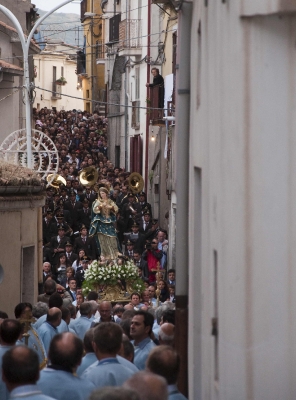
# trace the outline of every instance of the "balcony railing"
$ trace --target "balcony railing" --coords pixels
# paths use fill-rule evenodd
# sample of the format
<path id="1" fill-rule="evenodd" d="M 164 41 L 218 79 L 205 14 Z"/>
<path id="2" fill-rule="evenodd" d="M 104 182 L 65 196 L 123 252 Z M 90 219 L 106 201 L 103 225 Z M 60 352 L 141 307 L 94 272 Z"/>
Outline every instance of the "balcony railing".
<path id="1" fill-rule="evenodd" d="M 142 44 L 141 35 L 142 31 L 141 20 L 135 19 L 126 19 L 120 22 L 119 23 L 119 49 L 137 49 L 141 48 Z"/>
<path id="2" fill-rule="evenodd" d="M 105 45 L 103 40 L 97 40 L 96 42 L 95 51 L 96 59 L 105 59 Z"/>
<path id="3" fill-rule="evenodd" d="M 164 109 L 163 111 L 164 103 L 164 86 L 162 86 L 156 85 L 158 86 L 151 87 L 149 90 L 149 97 L 147 100 L 147 113 L 149 114 L 149 118 L 152 122 L 152 125 L 165 125 L 163 118 L 164 116 Z"/>
<path id="4" fill-rule="evenodd" d="M 52 98 L 55 99 L 61 99 L 61 85 L 59 85 L 55 82 L 52 82 Z"/>

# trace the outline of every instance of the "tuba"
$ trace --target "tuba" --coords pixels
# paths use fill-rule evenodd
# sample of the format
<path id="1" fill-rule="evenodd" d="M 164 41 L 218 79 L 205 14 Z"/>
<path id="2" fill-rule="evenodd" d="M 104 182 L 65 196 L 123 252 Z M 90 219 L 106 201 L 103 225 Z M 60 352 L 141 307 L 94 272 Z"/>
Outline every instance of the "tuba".
<path id="1" fill-rule="evenodd" d="M 84 168 L 80 173 L 79 178 L 80 183 L 84 186 L 88 186 L 88 187 L 92 186 L 97 182 L 98 178 L 98 173 L 97 169 L 93 166 L 92 166 Z"/>
<path id="2" fill-rule="evenodd" d="M 134 172 L 129 176 L 128 181 L 128 185 L 130 190 L 133 194 L 137 194 L 141 192 L 143 190 L 144 184 L 144 180 L 140 173 Z"/>
<path id="3" fill-rule="evenodd" d="M 48 174 L 46 178 L 47 182 L 48 182 L 48 186 L 51 186 L 57 189 L 62 185 L 65 185 L 66 187 L 66 181 L 61 175 L 55 174 Z"/>

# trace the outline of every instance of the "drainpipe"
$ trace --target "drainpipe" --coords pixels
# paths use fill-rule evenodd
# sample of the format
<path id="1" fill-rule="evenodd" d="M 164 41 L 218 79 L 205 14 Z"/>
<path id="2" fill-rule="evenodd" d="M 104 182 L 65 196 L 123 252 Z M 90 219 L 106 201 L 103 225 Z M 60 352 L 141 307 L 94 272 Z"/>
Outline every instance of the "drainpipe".
<path id="1" fill-rule="evenodd" d="M 125 110 L 124 115 L 125 121 L 124 126 L 125 124 L 125 171 L 127 171 L 129 170 L 128 161 L 128 103 L 127 84 L 127 66 L 128 58 L 126 58 L 125 69 L 125 79 L 124 83 L 125 101 Z"/>
<path id="2" fill-rule="evenodd" d="M 149 129 L 150 117 L 149 113 L 146 113 L 146 132 L 145 153 L 145 176 L 144 174 L 145 190 L 146 194 L 147 194 L 148 186 L 148 179 L 149 175 L 148 170 L 149 142 Z M 148 0 L 148 12 L 147 21 L 148 27 L 147 31 L 148 35 L 147 40 L 147 81 L 145 82 L 150 82 L 150 46 L 151 38 L 150 40 L 151 24 L 151 0 Z M 149 87 L 147 87 L 146 93 L 146 97 L 148 100 L 149 94 Z"/>
<path id="3" fill-rule="evenodd" d="M 191 34 L 192 2 L 184 2 L 178 17 L 178 34 L 177 55 L 176 78 L 176 126 L 175 130 L 176 134 L 176 189 L 177 201 L 176 224 L 176 334 L 176 349 L 181 358 L 180 374 L 178 384 L 179 389 L 187 398 L 188 392 L 188 283 L 188 245 L 189 195 L 189 139 L 190 117 L 190 61 Z"/>
<path id="4" fill-rule="evenodd" d="M 125 103 L 125 109 L 124 114 L 125 118 L 124 122 L 125 130 L 125 171 L 129 171 L 128 164 L 128 108 L 127 81 L 127 67 L 128 57 L 126 57 L 125 62 L 125 79 L 124 83 Z M 128 0 L 126 0 L 126 35 L 127 33 L 127 29 L 128 11 Z M 127 38 L 130 40 L 130 37 Z"/>

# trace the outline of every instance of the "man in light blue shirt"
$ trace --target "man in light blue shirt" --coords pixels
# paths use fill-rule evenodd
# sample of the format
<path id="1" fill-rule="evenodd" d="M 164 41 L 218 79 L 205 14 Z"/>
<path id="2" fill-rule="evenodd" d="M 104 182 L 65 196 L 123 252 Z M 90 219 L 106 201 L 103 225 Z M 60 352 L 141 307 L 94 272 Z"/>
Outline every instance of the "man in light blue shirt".
<path id="1" fill-rule="evenodd" d="M 77 336 L 69 332 L 65 332 L 57 335 L 52 339 L 48 354 L 49 362 L 50 362 L 48 367 L 41 371 L 39 380 L 37 384 L 41 391 L 45 394 L 53 397 L 58 400 L 63 400 L 67 399 L 72 400 L 86 400 L 95 387 L 91 382 L 82 379 L 74 375 L 81 361 L 83 353 L 83 343 Z"/>
<path id="2" fill-rule="evenodd" d="M 93 364 L 98 362 L 98 360 L 95 353 L 94 352 L 92 342 L 93 342 L 93 338 L 94 328 L 90 328 L 85 334 L 84 336 L 83 343 L 84 347 L 85 355 L 82 359 L 82 361 L 80 365 L 77 370 L 77 376 L 81 376 L 85 370 Z"/>
<path id="3" fill-rule="evenodd" d="M 49 298 L 48 304 L 50 309 L 54 307 L 58 308 L 62 310 L 63 306 L 63 300 L 60 295 L 59 293 L 55 292 Z M 33 326 L 37 331 L 46 320 L 47 318 L 47 314 L 43 314 L 33 325 Z M 58 333 L 67 332 L 69 331 L 68 324 L 62 319 L 60 324 L 57 328 Z"/>
<path id="4" fill-rule="evenodd" d="M 25 346 L 15 346 L 6 352 L 3 357 L 2 372 L 4 381 L 10 394 L 9 399 L 14 399 L 43 400 L 55 400 L 54 398 L 44 395 L 40 389 L 35 385 L 39 377 L 39 361 L 37 353 Z"/>
<path id="5" fill-rule="evenodd" d="M 82 375 L 83 379 L 92 382 L 97 388 L 107 386 L 120 386 L 135 373 L 134 372 L 119 362 L 116 356 L 121 347 L 122 341 L 122 330 L 120 326 L 113 322 L 103 322 L 94 328 L 93 343 L 94 350 L 98 360 L 99 360 L 97 364 L 86 369 Z"/>
<path id="6" fill-rule="evenodd" d="M 130 330 L 130 334 L 133 339 L 132 343 L 133 343 L 135 352 L 134 359 L 134 363 L 138 368 L 140 370 L 144 370 L 146 361 L 151 350 L 157 345 L 151 340 L 150 336 L 154 322 L 153 315 L 145 311 L 141 310 L 137 311 L 132 319 Z"/>
<path id="7" fill-rule="evenodd" d="M 177 382 L 180 366 L 180 358 L 176 351 L 170 346 L 166 345 L 160 345 L 153 349 L 150 354 L 147 361 L 147 370 L 153 373 L 161 376 L 165 378 L 168 384 L 169 400 L 187 400 L 185 396 L 179 392 L 176 384 Z"/>
<path id="8" fill-rule="evenodd" d="M 1 325 L 0 334 L 0 372 L 2 368 L 2 359 L 5 353 L 13 347 L 18 339 L 21 333 L 22 329 L 20 322 L 16 320 L 10 319 L 4 319 Z M 9 396 L 8 391 L 5 384 L 2 380 L 1 373 L 0 375 L 0 400 L 6 400 Z"/>
<path id="9" fill-rule="evenodd" d="M 80 304 L 80 314 L 81 314 L 80 318 L 76 318 L 73 322 L 71 322 L 70 328 L 73 329 L 73 330 L 80 339 L 83 340 L 84 338 L 85 333 L 90 329 L 92 322 L 90 318 L 92 314 L 92 310 L 91 305 L 87 302 Z"/>
<path id="10" fill-rule="evenodd" d="M 47 354 L 48 352 L 50 344 L 50 343 L 54 336 L 58 334 L 58 332 L 57 327 L 60 325 L 62 317 L 62 313 L 60 309 L 55 307 L 52 308 L 48 310 L 46 321 L 42 324 L 38 330 L 39 337 L 40 337 L 44 345 L 44 347 Z"/>

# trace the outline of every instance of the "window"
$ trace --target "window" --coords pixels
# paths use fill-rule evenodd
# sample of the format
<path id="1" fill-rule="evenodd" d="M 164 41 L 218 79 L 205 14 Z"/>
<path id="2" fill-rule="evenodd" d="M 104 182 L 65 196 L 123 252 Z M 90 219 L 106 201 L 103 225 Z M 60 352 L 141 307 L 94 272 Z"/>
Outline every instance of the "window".
<path id="1" fill-rule="evenodd" d="M 22 247 L 22 268 L 21 272 L 22 276 L 21 299 L 22 302 L 28 302 L 34 305 L 35 301 L 34 292 L 32 289 L 32 281 L 34 281 L 34 262 L 35 250 L 35 246 Z"/>
<path id="2" fill-rule="evenodd" d="M 140 127 L 140 79 L 140 70 L 139 68 L 135 68 L 135 101 L 132 102 L 132 128 L 135 129 L 139 129 Z"/>
<path id="3" fill-rule="evenodd" d="M 56 97 L 57 87 L 56 81 L 57 79 L 57 70 L 56 66 L 53 66 L 53 77 L 52 90 L 53 94 L 52 92 L 52 97 Z"/>
<path id="4" fill-rule="evenodd" d="M 61 70 L 61 77 L 64 77 L 64 68 L 62 65 Z"/>
<path id="5" fill-rule="evenodd" d="M 120 167 L 120 146 L 115 146 L 115 167 Z"/>
<path id="6" fill-rule="evenodd" d="M 121 14 L 117 14 L 109 19 L 109 42 L 114 42 L 114 43 L 119 41 L 119 23 L 121 20 Z"/>
<path id="7" fill-rule="evenodd" d="M 140 105 L 140 101 L 133 101 L 132 104 L 132 123 L 131 125 L 133 129 L 139 129 L 140 127 L 140 108 L 139 110 Z"/>

